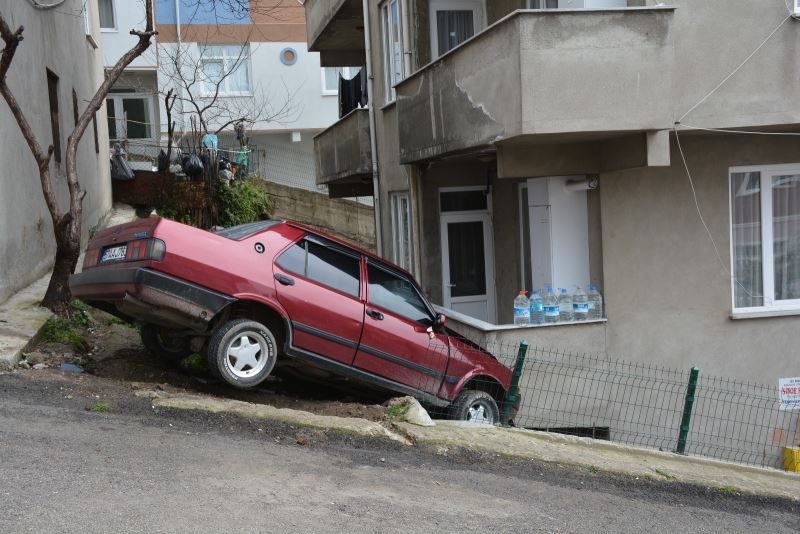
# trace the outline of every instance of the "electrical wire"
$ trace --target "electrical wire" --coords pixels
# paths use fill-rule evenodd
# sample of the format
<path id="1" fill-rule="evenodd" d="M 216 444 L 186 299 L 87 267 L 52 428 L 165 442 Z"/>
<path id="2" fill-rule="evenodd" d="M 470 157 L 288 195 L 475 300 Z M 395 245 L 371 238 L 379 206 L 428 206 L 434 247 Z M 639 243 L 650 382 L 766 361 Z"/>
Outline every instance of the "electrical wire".
<path id="1" fill-rule="evenodd" d="M 768 132 L 744 130 L 713 128 L 701 127 L 689 125 L 681 123 L 676 123 L 676 127 L 678 126 L 689 129 L 695 130 L 715 132 L 738 134 L 756 135 L 779 136 L 800 136 L 800 132 Z"/>
<path id="2" fill-rule="evenodd" d="M 713 89 L 701 99 L 679 118 L 677 122 L 680 122 L 715 93 L 740 70 L 746 65 L 749 61 L 778 31 L 786 22 L 792 18 L 791 13 L 779 23 L 773 30 L 761 43 L 756 49 L 748 55 L 742 63 L 741 63 Z"/>
<path id="3" fill-rule="evenodd" d="M 682 162 L 688 178 L 696 210 L 699 218 L 713 246 L 717 258 L 723 269 L 734 282 L 751 298 L 761 298 L 761 296 L 752 294 L 734 275 L 722 257 L 718 246 L 702 213 L 699 203 L 692 175 L 687 162 L 680 140 L 679 132 L 676 126 L 674 130 L 678 147 Z"/>

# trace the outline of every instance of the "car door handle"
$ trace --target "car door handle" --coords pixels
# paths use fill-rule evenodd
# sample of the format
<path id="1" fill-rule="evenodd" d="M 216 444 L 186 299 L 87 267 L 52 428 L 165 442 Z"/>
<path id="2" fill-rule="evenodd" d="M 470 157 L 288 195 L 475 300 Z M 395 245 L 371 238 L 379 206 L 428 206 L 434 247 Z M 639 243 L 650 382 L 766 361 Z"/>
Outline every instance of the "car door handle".
<path id="1" fill-rule="evenodd" d="M 295 284 L 295 280 L 285 275 L 279 273 L 275 273 L 274 277 L 277 281 L 283 285 L 287 286 L 291 286 Z"/>
<path id="2" fill-rule="evenodd" d="M 385 316 L 381 313 L 375 310 L 369 309 L 366 310 L 367 315 L 368 315 L 374 319 L 379 320 L 383 320 Z"/>

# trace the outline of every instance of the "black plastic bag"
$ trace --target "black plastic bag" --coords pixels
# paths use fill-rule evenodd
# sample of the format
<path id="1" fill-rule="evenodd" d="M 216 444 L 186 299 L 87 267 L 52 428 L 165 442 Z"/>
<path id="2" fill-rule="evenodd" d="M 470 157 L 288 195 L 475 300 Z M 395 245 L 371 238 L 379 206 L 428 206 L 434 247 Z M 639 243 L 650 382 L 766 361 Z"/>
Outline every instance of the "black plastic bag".
<path id="1" fill-rule="evenodd" d="M 111 175 L 112 179 L 121 180 L 134 180 L 135 175 L 127 159 L 125 151 L 119 145 L 115 145 L 115 150 L 110 162 L 111 166 Z"/>
<path id="2" fill-rule="evenodd" d="M 185 174 L 190 177 L 195 178 L 202 175 L 204 171 L 203 163 L 200 157 L 193 151 L 186 159 L 184 163 L 183 169 Z"/>

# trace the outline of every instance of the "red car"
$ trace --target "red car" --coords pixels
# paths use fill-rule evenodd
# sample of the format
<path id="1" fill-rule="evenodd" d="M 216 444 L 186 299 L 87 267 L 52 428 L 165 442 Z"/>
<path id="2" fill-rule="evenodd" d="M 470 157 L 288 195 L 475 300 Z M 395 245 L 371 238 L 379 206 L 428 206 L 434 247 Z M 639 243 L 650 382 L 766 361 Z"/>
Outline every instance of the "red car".
<path id="1" fill-rule="evenodd" d="M 234 387 L 250 388 L 264 381 L 276 365 L 296 365 L 300 362 L 392 391 L 412 395 L 426 405 L 448 408 L 451 418 L 492 423 L 499 423 L 499 409 L 511 382 L 511 371 L 485 350 L 456 337 L 445 326 L 445 316 L 436 313 L 409 273 L 363 250 L 299 224 L 285 221 L 261 221 L 212 233 L 154 216 L 99 232 L 88 244 L 82 272 L 69 278 L 72 295 L 124 319 L 142 323 L 142 339 L 147 348 L 160 356 L 177 359 L 204 349 L 213 374 Z"/>

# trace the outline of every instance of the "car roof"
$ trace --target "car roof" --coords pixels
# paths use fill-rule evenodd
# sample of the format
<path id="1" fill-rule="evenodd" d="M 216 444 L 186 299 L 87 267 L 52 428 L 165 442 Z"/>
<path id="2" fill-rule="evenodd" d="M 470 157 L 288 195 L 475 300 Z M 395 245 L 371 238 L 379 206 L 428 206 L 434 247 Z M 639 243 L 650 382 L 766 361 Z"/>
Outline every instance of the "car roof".
<path id="1" fill-rule="evenodd" d="M 329 234 L 313 227 L 291 220 L 286 220 L 282 223 L 293 227 L 322 237 L 328 240 L 353 250 L 367 257 L 372 259 L 381 264 L 389 266 L 390 268 L 406 275 L 413 279 L 413 275 L 405 269 L 373 253 L 363 249 L 347 241 Z"/>

